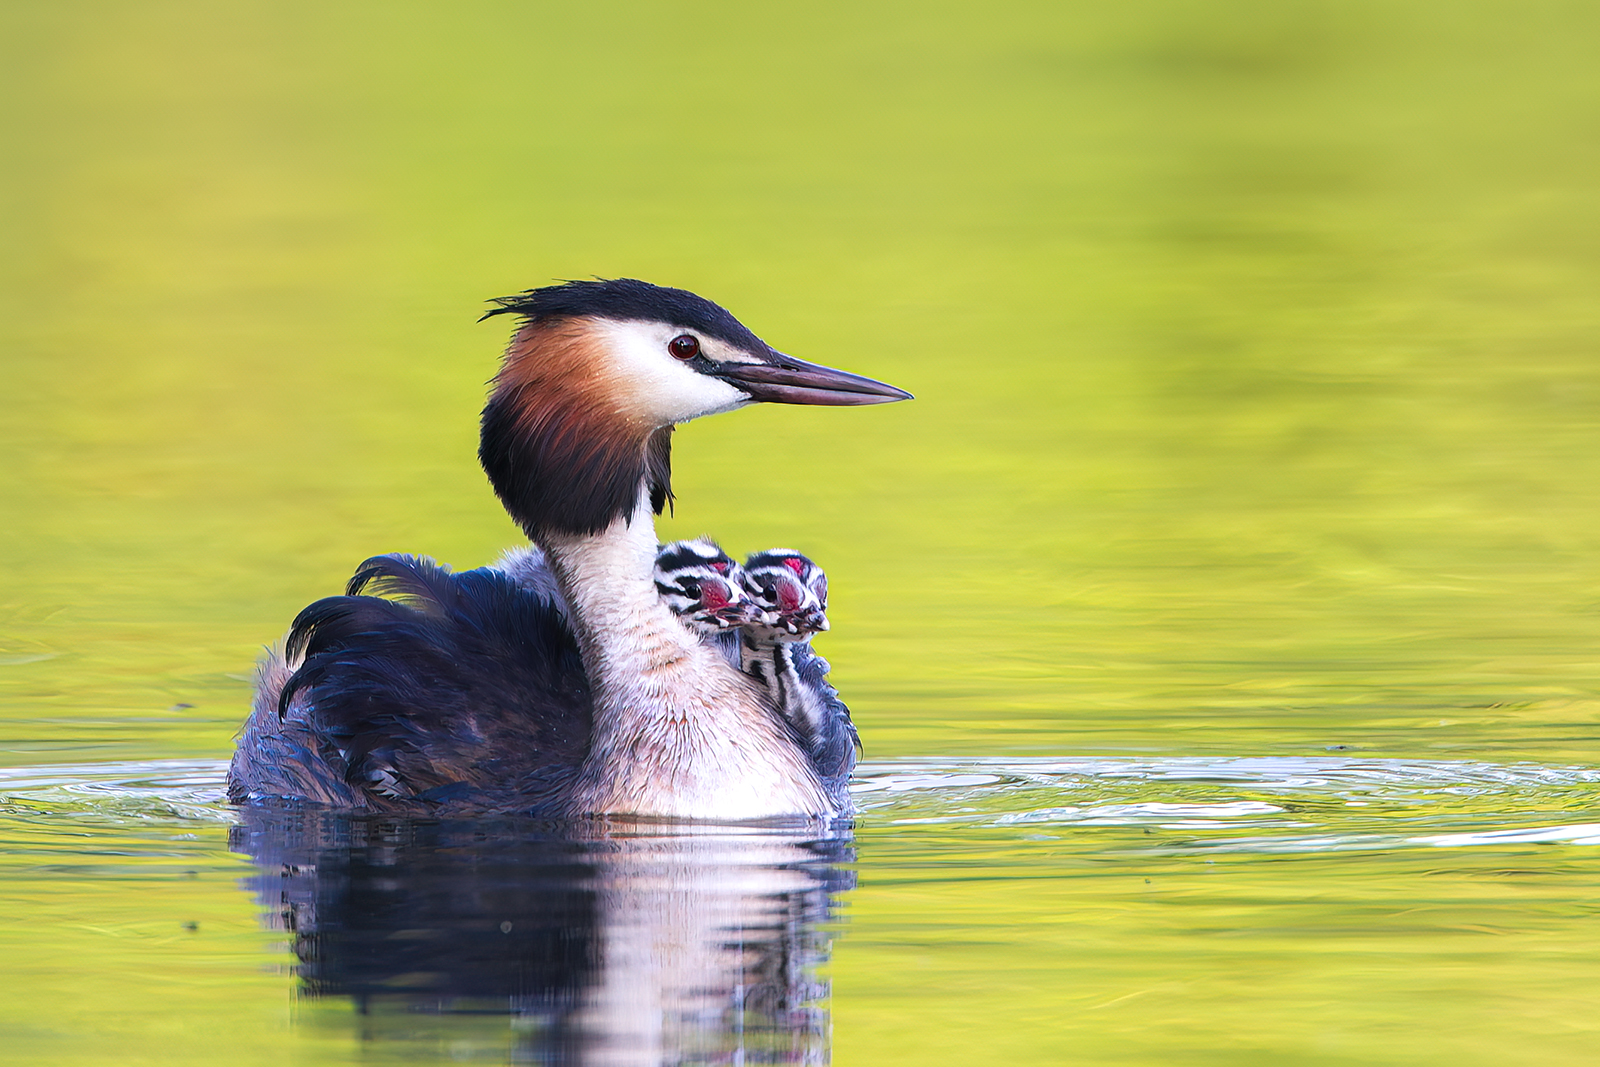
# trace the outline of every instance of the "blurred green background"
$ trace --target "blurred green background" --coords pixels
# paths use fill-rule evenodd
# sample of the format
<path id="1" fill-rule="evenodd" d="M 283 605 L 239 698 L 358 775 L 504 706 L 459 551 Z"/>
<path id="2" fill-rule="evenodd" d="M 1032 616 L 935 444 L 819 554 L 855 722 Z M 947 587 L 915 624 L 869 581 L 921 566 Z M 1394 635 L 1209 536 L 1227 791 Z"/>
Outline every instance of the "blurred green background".
<path id="1" fill-rule="evenodd" d="M 3 460 L 6 748 L 20 759 L 59 744 L 155 754 L 226 753 L 255 651 L 369 553 L 404 549 L 476 566 L 516 539 L 474 463 L 475 419 L 506 328 L 472 323 L 486 298 L 567 277 L 636 275 L 712 295 L 784 350 L 904 384 L 918 402 L 876 411 L 759 410 L 695 425 L 680 434 L 678 535 L 711 532 L 739 551 L 781 542 L 809 549 L 833 571 L 839 623 L 825 643 L 876 755 L 1074 747 L 1534 746 L 1583 734 L 1600 669 L 1600 467 L 1597 463 L 1600 86 L 1589 53 L 1600 16 L 1585 4 L 1171 3 L 1092 5 L 651 6 L 82 3 L 15 5 L 6 12 Z"/>
<path id="2" fill-rule="evenodd" d="M 1600 7 L 1559 0 L 735 5 L 57 1 L 0 10 L 0 553 L 0 763 L 228 755 L 259 648 L 375 551 L 413 551 L 473 567 L 517 541 L 474 461 L 476 418 L 507 327 L 473 322 L 485 299 L 563 278 L 633 275 L 715 298 L 781 350 L 908 387 L 917 402 L 864 411 L 761 409 L 694 424 L 677 436 L 678 509 L 663 535 L 713 534 L 738 553 L 778 543 L 809 550 L 831 571 L 835 630 L 820 641 L 873 757 L 1074 753 L 1451 755 L 1564 763 L 1600 762 L 1600 136 Z M 892 1042 L 862 1022 L 840 1062 L 888 1062 Z M 1055 1063 L 1047 1007 L 1029 1052 Z M 1502 1058 L 1525 1045 L 1473 1045 Z"/>

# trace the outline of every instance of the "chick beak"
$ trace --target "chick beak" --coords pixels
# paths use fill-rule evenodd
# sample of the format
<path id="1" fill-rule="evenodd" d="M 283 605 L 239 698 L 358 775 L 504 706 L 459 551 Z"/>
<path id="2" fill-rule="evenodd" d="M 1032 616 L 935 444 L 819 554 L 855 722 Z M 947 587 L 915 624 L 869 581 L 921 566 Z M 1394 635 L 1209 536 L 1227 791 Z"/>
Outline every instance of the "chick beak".
<path id="1" fill-rule="evenodd" d="M 762 363 L 723 362 L 709 373 L 743 391 L 755 401 L 794 404 L 838 406 L 856 406 L 887 403 L 912 399 L 912 394 L 896 387 L 856 374 L 806 362 L 769 349 L 768 359 Z"/>
<path id="2" fill-rule="evenodd" d="M 799 636 L 807 636 L 828 630 L 830 625 L 823 611 L 813 608 L 787 614 L 782 617 L 782 623 L 790 633 Z"/>
<path id="3" fill-rule="evenodd" d="M 731 606 L 726 615 L 728 626 L 733 627 L 746 625 L 760 622 L 764 613 L 758 604 L 747 598 L 743 598 L 736 606 Z"/>

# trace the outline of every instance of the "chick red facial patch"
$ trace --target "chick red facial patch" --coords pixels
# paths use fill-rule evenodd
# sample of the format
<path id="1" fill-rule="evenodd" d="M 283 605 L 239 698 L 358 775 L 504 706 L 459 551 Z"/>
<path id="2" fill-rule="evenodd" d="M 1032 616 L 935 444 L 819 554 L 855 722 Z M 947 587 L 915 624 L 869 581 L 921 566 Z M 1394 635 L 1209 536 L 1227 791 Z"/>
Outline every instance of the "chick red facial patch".
<path id="1" fill-rule="evenodd" d="M 788 579 L 777 583 L 776 590 L 779 610 L 787 613 L 797 610 L 803 602 L 804 598 L 803 588 L 798 584 Z"/>

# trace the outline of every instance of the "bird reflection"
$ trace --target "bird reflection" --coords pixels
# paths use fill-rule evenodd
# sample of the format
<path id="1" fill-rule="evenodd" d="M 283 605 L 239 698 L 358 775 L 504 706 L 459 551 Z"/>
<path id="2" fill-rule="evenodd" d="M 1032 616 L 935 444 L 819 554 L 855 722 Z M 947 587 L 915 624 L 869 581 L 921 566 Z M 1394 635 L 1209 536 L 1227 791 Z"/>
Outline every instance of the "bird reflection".
<path id="1" fill-rule="evenodd" d="M 828 986 L 816 972 L 828 957 L 837 895 L 854 884 L 847 830 L 515 820 L 445 822 L 249 807 L 233 831 L 232 847 L 251 856 L 258 868 L 250 883 L 274 926 L 290 934 L 303 996 L 353 999 L 369 1040 L 427 1040 L 416 1023 L 429 1014 L 449 1018 L 453 1052 L 463 1052 L 462 1040 L 509 1050 L 513 1062 L 614 1065 L 829 1062 Z"/>

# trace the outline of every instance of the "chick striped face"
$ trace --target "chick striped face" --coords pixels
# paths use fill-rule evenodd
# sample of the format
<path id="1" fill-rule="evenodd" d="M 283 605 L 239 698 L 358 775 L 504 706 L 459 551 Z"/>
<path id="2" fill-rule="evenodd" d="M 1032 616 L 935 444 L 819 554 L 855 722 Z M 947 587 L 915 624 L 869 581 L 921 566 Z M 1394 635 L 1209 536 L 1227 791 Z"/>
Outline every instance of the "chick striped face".
<path id="1" fill-rule="evenodd" d="M 741 580 L 741 568 L 714 542 L 705 538 L 668 543 L 659 550 L 654 571 L 655 585 L 664 602 L 692 629 L 705 634 L 714 634 L 747 624 L 759 617 L 759 610 L 746 591 Z"/>
<path id="2" fill-rule="evenodd" d="M 788 549 L 772 549 L 752 554 L 744 565 L 742 579 L 745 591 L 760 611 L 760 618 L 746 629 L 762 639 L 784 642 L 800 641 L 829 628 L 827 616 L 827 578 L 821 568 L 801 553 Z"/>

